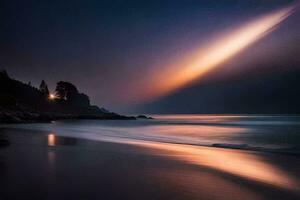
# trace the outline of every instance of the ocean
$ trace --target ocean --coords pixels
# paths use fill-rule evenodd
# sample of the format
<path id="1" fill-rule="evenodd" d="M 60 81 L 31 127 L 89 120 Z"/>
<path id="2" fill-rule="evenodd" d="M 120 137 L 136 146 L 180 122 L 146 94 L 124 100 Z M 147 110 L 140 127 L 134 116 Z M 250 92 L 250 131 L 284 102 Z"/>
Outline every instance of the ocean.
<path id="1" fill-rule="evenodd" d="M 247 150 L 300 154 L 300 116 L 280 115 L 202 115 L 190 114 L 188 115 L 150 115 L 155 119 L 151 120 L 144 119 L 132 120 L 74 120 L 58 121 L 50 123 L 23 124 L 13 125 L 5 125 L 4 127 L 33 130 L 46 131 L 55 136 L 60 136 L 103 141 L 120 142 L 124 143 L 131 142 L 139 142 L 139 141 L 183 144 L 205 146 L 218 148 L 247 149 Z"/>

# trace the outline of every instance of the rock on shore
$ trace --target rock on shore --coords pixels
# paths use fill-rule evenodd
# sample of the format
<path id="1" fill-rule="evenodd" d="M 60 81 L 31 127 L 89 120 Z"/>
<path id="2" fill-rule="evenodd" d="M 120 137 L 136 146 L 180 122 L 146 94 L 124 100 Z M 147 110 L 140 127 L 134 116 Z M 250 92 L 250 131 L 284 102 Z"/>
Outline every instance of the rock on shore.
<path id="1" fill-rule="evenodd" d="M 0 109 L 0 123 L 25 123 L 44 122 L 48 122 L 57 120 L 72 119 L 92 119 L 107 120 L 111 119 L 122 120 L 132 120 L 136 119 L 135 117 L 119 115 L 114 113 L 93 114 L 85 115 L 65 114 L 43 113 L 29 111 L 13 110 L 8 110 Z"/>

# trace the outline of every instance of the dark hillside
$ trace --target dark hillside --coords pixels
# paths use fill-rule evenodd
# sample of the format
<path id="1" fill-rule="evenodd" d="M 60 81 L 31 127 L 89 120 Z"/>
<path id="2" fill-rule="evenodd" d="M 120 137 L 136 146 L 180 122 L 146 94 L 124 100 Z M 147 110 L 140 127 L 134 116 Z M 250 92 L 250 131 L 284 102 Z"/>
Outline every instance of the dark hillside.
<path id="1" fill-rule="evenodd" d="M 88 119 L 127 119 L 127 117 L 116 114 L 100 108 L 98 106 L 92 105 L 90 103 L 89 97 L 85 94 L 79 92 L 75 85 L 71 83 L 62 81 L 57 83 L 56 94 L 50 94 L 45 82 L 43 80 L 39 89 L 23 82 L 10 78 L 6 71 L 0 71 L 0 122 L 14 122 L 33 121 L 63 119 L 73 118 Z"/>

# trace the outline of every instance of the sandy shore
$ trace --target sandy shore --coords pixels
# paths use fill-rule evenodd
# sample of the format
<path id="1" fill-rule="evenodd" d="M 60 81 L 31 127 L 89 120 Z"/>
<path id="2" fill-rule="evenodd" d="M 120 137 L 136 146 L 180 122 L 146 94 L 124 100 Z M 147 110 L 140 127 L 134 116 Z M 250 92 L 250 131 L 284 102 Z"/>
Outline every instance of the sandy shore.
<path id="1" fill-rule="evenodd" d="M 217 148 L 199 147 L 184 145 L 138 142 L 126 144 L 93 141 L 73 138 L 59 137 L 52 133 L 27 131 L 19 129 L 1 129 L 0 134 L 5 135 L 11 142 L 10 146 L 0 148 L 0 199 L 106 199 L 198 199 L 241 199 L 245 200 L 268 199 L 300 199 L 300 157 L 291 155 L 276 154 Z"/>

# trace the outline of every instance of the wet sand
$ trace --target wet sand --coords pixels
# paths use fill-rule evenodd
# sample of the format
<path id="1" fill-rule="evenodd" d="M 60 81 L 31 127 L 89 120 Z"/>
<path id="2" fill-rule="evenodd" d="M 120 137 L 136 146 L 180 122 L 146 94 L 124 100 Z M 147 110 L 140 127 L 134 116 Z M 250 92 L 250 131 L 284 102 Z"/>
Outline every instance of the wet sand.
<path id="1" fill-rule="evenodd" d="M 11 142 L 10 146 L 0 149 L 0 199 L 106 199 L 198 199 L 241 199 L 245 200 L 268 199 L 300 199 L 300 160 L 299 156 L 217 148 L 170 144 L 141 142 L 132 142 L 128 144 L 95 141 L 65 137 L 57 137 L 54 133 L 42 132 L 36 132 L 18 129 L 1 129 L 0 134 L 5 135 Z"/>

